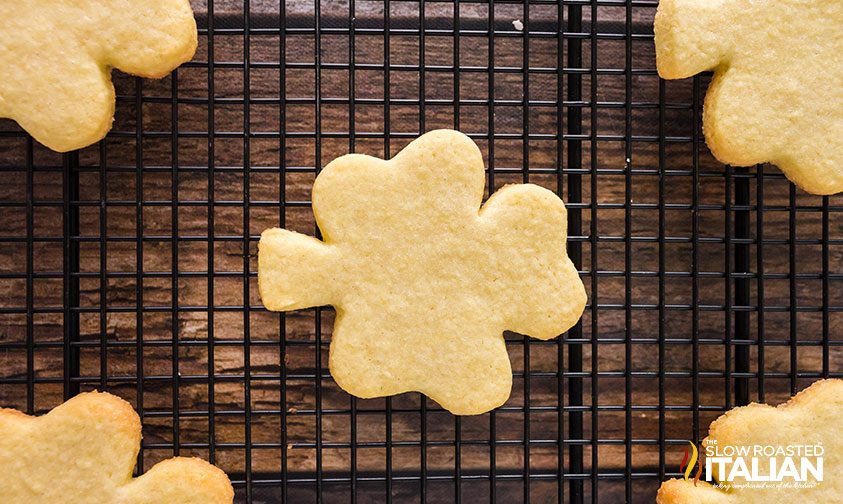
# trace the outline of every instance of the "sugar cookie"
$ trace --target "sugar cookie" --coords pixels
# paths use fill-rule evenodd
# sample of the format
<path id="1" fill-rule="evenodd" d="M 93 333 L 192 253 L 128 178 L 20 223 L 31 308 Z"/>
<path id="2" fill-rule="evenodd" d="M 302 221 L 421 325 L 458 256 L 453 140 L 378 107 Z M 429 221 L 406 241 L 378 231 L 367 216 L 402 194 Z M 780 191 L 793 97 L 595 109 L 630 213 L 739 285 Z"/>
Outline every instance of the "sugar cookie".
<path id="1" fill-rule="evenodd" d="M 507 186 L 498 191 L 480 208 L 484 192 L 484 161 L 475 143 L 460 132 L 439 129 L 421 136 L 389 161 L 352 153 L 334 160 L 318 175 L 313 188 L 313 211 L 325 241 L 278 228 L 263 232 L 259 245 L 259 282 L 262 301 L 269 310 L 284 311 L 329 304 L 337 308 L 330 353 L 330 369 L 339 386 L 354 395 L 369 398 L 419 390 L 455 414 L 480 414 L 505 403 L 511 391 L 512 373 L 502 334 L 507 329 L 542 339 L 550 339 L 569 329 L 580 318 L 586 302 L 585 288 L 566 253 L 567 221 L 565 205 L 552 191 L 530 184 Z"/>
<path id="2" fill-rule="evenodd" d="M 706 140 L 713 154 L 722 162 L 741 167 L 770 161 L 779 166 L 789 179 L 810 193 L 826 195 L 843 191 L 843 35 L 843 2 L 836 0 L 779 0 L 772 2 L 753 0 L 660 0 L 655 21 L 655 39 L 659 74 L 666 79 L 685 78 L 706 70 L 715 72 L 705 100 L 703 123 Z"/>
<path id="3" fill-rule="evenodd" d="M 0 116 L 15 120 L 38 141 L 54 150 L 62 152 L 84 147 L 102 139 L 111 127 L 115 106 L 115 94 L 110 75 L 111 66 L 141 77 L 161 78 L 192 57 L 197 47 L 197 29 L 188 0 L 0 0 Z"/>
<path id="4" fill-rule="evenodd" d="M 837 476 L 843 466 L 843 438 L 839 435 L 843 429 L 843 379 L 820 380 L 795 396 L 789 401 L 776 407 L 755 403 L 728 411 L 711 424 L 709 434 L 703 446 L 719 447 L 720 451 L 711 455 L 718 457 L 728 455 L 730 450 L 748 450 L 749 455 L 761 447 L 761 456 L 756 459 L 757 475 L 749 479 L 739 476 L 731 483 L 727 481 L 737 463 L 737 457 L 730 463 L 712 463 L 714 478 L 728 487 L 728 491 L 721 490 L 703 481 L 673 479 L 663 483 L 657 495 L 657 504 L 773 504 L 777 503 L 822 504 L 839 501 L 843 493 L 843 481 Z M 757 480 L 772 474 L 780 474 L 785 467 L 785 457 L 771 452 L 766 457 L 763 452 L 769 445 L 774 448 L 822 445 L 823 481 L 819 481 L 808 471 L 805 487 L 799 488 L 791 478 L 783 478 L 782 482 L 792 487 L 776 488 L 779 482 L 775 476 L 769 483 Z M 752 455 L 742 458 L 752 472 Z M 800 456 L 796 456 L 794 462 L 801 477 Z M 820 465 L 813 455 L 808 461 L 814 466 Z M 771 458 L 776 458 L 775 470 L 770 469 Z"/>
<path id="5" fill-rule="evenodd" d="M 233 490 L 227 477 L 221 470 L 199 459 L 178 457 L 160 462 L 143 475 L 133 480 L 132 473 L 141 442 L 141 425 L 138 416 L 127 402 L 110 394 L 93 392 L 78 395 L 43 416 L 31 417 L 15 410 L 0 409 L 0 502 L 7 504 L 195 504 L 229 504 L 233 502 Z"/>

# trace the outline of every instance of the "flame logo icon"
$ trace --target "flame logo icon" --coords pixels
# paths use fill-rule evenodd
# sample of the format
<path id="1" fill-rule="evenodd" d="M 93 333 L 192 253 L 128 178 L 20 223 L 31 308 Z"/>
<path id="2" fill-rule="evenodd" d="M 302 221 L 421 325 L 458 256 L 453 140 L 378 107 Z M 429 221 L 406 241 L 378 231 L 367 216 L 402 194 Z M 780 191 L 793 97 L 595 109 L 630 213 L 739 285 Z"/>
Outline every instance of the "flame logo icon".
<path id="1" fill-rule="evenodd" d="M 702 470 L 702 466 L 697 447 L 693 442 L 689 441 L 688 444 L 690 445 L 691 451 L 689 451 L 688 447 L 685 447 L 683 459 L 679 469 L 683 474 L 686 481 L 690 478 L 691 473 L 696 465 L 697 469 L 694 479 L 694 485 L 696 486 L 700 478 Z"/>

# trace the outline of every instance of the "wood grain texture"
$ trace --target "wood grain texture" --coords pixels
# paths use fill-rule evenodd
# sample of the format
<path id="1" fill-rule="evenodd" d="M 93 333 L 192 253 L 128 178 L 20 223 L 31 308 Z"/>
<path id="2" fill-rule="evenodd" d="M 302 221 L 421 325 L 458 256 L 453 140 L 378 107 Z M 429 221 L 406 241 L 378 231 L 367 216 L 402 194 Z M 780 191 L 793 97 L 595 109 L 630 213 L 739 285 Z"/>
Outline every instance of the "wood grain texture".
<path id="1" fill-rule="evenodd" d="M 101 366 L 107 370 L 107 388 L 144 410 L 144 468 L 173 454 L 173 337 L 177 338 L 180 453 L 208 457 L 209 371 L 213 376 L 215 463 L 237 478 L 245 472 L 246 409 L 251 408 L 251 467 L 255 474 L 277 477 L 285 455 L 297 503 L 314 500 L 313 485 L 303 479 L 315 475 L 317 411 L 324 445 L 319 462 L 327 475 L 349 476 L 352 402 L 327 375 L 332 312 L 323 309 L 319 325 L 313 309 L 282 316 L 262 310 L 257 292 L 255 248 L 260 230 L 281 224 L 300 232 L 315 232 L 309 201 L 314 169 L 349 151 L 348 34 L 322 36 L 320 151 L 316 153 L 315 47 L 312 33 L 286 36 L 283 110 L 278 34 L 251 35 L 248 119 L 243 68 L 243 34 L 218 34 L 214 37 L 214 106 L 209 114 L 208 38 L 202 36 L 194 64 L 179 70 L 177 80 L 142 81 L 115 74 L 119 98 L 114 130 L 104 144 L 79 153 L 79 343 L 79 389 L 101 388 Z M 583 142 L 583 203 L 582 269 L 591 304 L 584 317 L 584 372 L 599 379 L 585 378 L 585 405 L 600 407 L 594 432 L 591 411 L 585 412 L 585 439 L 598 438 L 599 499 L 614 503 L 624 498 L 625 428 L 631 426 L 635 502 L 652 502 L 658 483 L 659 445 L 659 425 L 659 334 L 664 336 L 664 437 L 678 443 L 693 436 L 692 263 L 697 257 L 700 432 L 727 406 L 724 339 L 735 323 L 726 298 L 732 215 L 726 211 L 734 177 L 700 145 L 698 186 L 693 187 L 693 82 L 665 82 L 663 128 L 659 120 L 660 82 L 652 72 L 632 76 L 632 97 L 626 95 L 624 40 L 598 39 L 596 66 L 619 72 L 583 76 L 584 135 L 598 134 L 596 143 Z M 750 333 L 755 343 L 762 333 L 766 401 L 776 403 L 789 397 L 792 358 L 800 373 L 822 373 L 823 295 L 823 199 L 792 190 L 775 167 L 763 167 L 763 184 L 756 183 L 760 168 L 741 171 L 751 176 L 751 270 L 769 277 L 751 279 Z M 476 137 L 488 167 L 494 167 L 494 188 L 522 181 L 525 165 L 530 180 L 568 197 L 567 175 L 558 180 L 553 170 L 560 164 L 569 171 L 567 141 L 558 160 L 558 126 L 566 132 L 569 103 L 558 108 L 558 59 L 556 38 L 531 37 L 529 67 L 551 69 L 530 74 L 529 98 L 532 103 L 526 115 L 533 138 L 523 149 L 523 75 L 501 70 L 494 73 L 494 97 L 507 105 L 462 105 L 455 125 L 453 37 L 428 35 L 424 43 L 426 66 L 424 91 L 424 130 L 455 126 Z M 535 502 L 554 502 L 557 496 L 559 371 L 567 371 L 567 347 L 538 342 L 509 334 L 509 351 L 516 376 L 510 401 L 496 414 L 461 419 L 460 469 L 466 474 L 489 474 L 491 423 L 495 425 L 497 474 L 524 474 L 524 427 L 530 431 L 529 471 L 550 476 L 530 482 Z M 63 158 L 35 144 L 32 157 L 33 282 L 31 292 L 35 410 L 45 411 L 63 400 Z M 27 397 L 27 246 L 16 238 L 27 236 L 27 140 L 12 122 L 0 121 L 0 204 L 0 387 L 0 405 L 26 409 Z M 359 33 L 355 38 L 354 150 L 378 156 L 395 153 L 420 130 L 419 71 L 396 69 L 390 73 L 389 142 L 384 142 L 384 35 Z M 408 393 L 391 401 L 392 466 L 396 474 L 418 475 L 420 464 L 420 396 Z M 360 474 L 385 474 L 386 401 L 356 400 L 356 467 Z M 485 36 L 460 36 L 459 100 L 489 100 L 489 72 L 470 69 L 487 66 L 488 46 Z M 454 474 L 455 419 L 428 402 L 426 465 L 431 474 Z M 837 241 L 827 247 L 828 338 L 839 343 L 842 255 Z M 388 42 L 391 65 L 418 65 L 419 37 L 394 33 Z M 495 36 L 495 67 L 521 67 L 523 36 Z M 215 2 L 216 28 L 242 26 L 242 2 Z M 631 45 L 634 69 L 655 69 L 652 40 L 643 36 Z M 664 199 L 664 320 L 659 320 L 659 193 Z M 599 33 L 624 33 L 624 8 L 600 8 Z M 452 28 L 453 4 L 434 3 L 425 11 L 429 28 Z M 556 31 L 556 6 L 531 7 L 531 30 Z M 459 10 L 463 30 L 486 26 L 488 7 L 469 3 Z M 357 26 L 379 27 L 384 13 L 378 2 L 358 2 Z M 278 2 L 252 2 L 252 22 L 277 27 Z M 288 26 L 312 27 L 312 4 L 288 2 Z M 417 4 L 394 3 L 391 26 L 417 26 Z M 324 26 L 347 26 L 347 3 L 323 4 Z M 832 196 L 825 234 L 831 241 L 843 237 L 838 198 Z M 511 30 L 511 19 L 524 19 L 520 6 L 497 6 L 496 29 Z M 652 7 L 634 7 L 634 33 L 651 33 Z M 523 495 L 521 480 L 500 481 L 497 498 L 515 502 Z M 416 481 L 394 485 L 395 502 L 418 502 Z M 376 482 L 361 485 L 361 502 L 380 502 L 386 487 Z M 346 502 L 348 487 L 328 484 L 325 501 Z M 430 497 L 454 495 L 453 482 L 430 483 Z M 835 374 L 843 368 L 839 347 L 831 345 L 827 368 Z M 464 482 L 463 492 L 487 496 L 488 481 Z M 678 447 L 667 446 L 666 468 L 674 472 L 681 456 Z M 525 423 L 525 352 L 529 352 L 529 419 Z M 276 486 L 256 489 L 255 499 L 276 500 Z M 636 138 L 627 162 L 623 137 L 627 127 Z M 249 359 L 246 363 L 244 302 L 252 306 L 248 316 Z M 751 372 L 759 372 L 759 345 L 752 343 Z M 208 24 L 204 3 L 195 3 L 200 26 Z M 315 375 L 321 367 L 321 405 L 316 403 Z M 142 299 L 138 299 L 137 263 L 143 267 Z M 627 250 L 635 276 L 625 284 Z M 102 290 L 98 274 L 103 263 L 110 274 Z M 627 385 L 636 409 L 625 415 Z M 137 374 L 143 374 L 143 402 L 138 402 Z M 622 102 L 635 102 L 628 124 Z M 792 318 L 788 310 L 793 296 L 801 310 Z M 248 402 L 243 383 L 247 367 L 251 378 Z M 498 139 L 488 141 L 489 113 Z M 586 471 L 591 471 L 591 446 L 585 446 Z M 587 67 L 593 55 L 586 40 L 583 59 Z M 253 275 L 244 286 L 244 256 Z M 791 252 L 798 278 L 789 281 Z M 139 232 L 144 236 L 142 253 L 135 247 Z M 106 251 L 100 250 L 99 236 L 108 236 Z M 137 355 L 139 330 L 143 337 L 142 356 Z M 757 254 L 757 239 L 765 240 L 763 254 Z M 630 326 L 623 307 L 633 306 Z M 282 445 L 282 417 L 286 424 L 286 445 Z M 174 116 L 179 140 L 173 149 Z M 253 134 L 244 147 L 244 126 Z M 798 346 L 789 346 L 792 327 Z M 209 123 L 216 137 L 209 146 Z M 103 151 L 107 170 L 99 171 Z"/>

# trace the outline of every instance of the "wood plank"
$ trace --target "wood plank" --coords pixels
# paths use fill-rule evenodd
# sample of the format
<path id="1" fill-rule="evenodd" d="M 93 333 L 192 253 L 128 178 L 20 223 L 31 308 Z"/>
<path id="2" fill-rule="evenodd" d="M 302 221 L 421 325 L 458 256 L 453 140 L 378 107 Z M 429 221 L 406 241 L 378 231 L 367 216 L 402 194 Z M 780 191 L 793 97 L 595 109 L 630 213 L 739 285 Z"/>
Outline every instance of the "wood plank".
<path id="1" fill-rule="evenodd" d="M 605 206 L 626 201 L 623 142 L 598 141 L 596 193 L 591 192 L 591 175 L 584 175 L 584 201 L 598 203 L 598 292 L 585 277 L 590 296 L 602 305 L 584 316 L 585 337 L 595 334 L 599 344 L 585 346 L 585 372 L 591 372 L 592 351 L 601 376 L 595 392 L 599 407 L 624 406 L 624 378 L 610 373 L 658 370 L 658 312 L 652 309 L 659 301 L 656 276 L 636 276 L 632 281 L 633 327 L 625 328 L 625 313 L 608 305 L 624 305 L 624 261 L 625 211 Z M 108 243 L 107 269 L 127 274 L 110 278 L 103 297 L 96 276 L 80 279 L 80 307 L 129 310 L 109 313 L 103 328 L 95 311 L 80 316 L 81 349 L 80 370 L 86 391 L 99 383 L 99 338 L 107 337 L 110 389 L 136 404 L 136 367 L 135 190 L 135 80 L 117 73 L 118 106 L 114 134 L 108 139 L 107 236 L 118 240 Z M 264 135 L 251 139 L 251 192 L 250 229 L 243 230 L 243 142 L 235 133 L 243 132 L 243 74 L 237 69 L 217 68 L 214 96 L 234 102 L 215 104 L 215 198 L 214 217 L 216 236 L 238 236 L 276 225 L 283 211 L 289 228 L 311 233 L 315 224 L 307 206 L 280 208 L 279 143 L 281 79 L 277 68 L 253 68 L 249 97 L 270 102 L 250 106 L 250 130 Z M 144 410 L 165 413 L 171 408 L 172 326 L 171 243 L 171 79 L 143 82 L 143 130 L 158 133 L 143 138 L 144 197 L 143 234 L 165 238 L 144 241 L 143 270 L 157 274 L 144 280 L 143 304 L 166 310 L 144 313 L 144 375 Z M 282 364 L 279 340 L 280 315 L 252 311 L 250 329 L 251 347 L 251 372 L 266 378 L 252 380 L 251 409 L 287 412 L 289 468 L 303 473 L 315 469 L 314 378 L 289 378 L 282 406 L 279 379 L 283 364 L 289 376 L 314 376 L 317 364 L 323 366 L 323 401 L 322 434 L 325 443 L 350 443 L 349 399 L 327 376 L 327 351 L 316 363 L 314 312 L 306 311 L 286 316 L 287 353 Z M 692 255 L 692 148 L 686 141 L 665 144 L 665 200 L 680 205 L 666 211 L 666 280 L 664 333 L 668 339 L 665 370 L 687 374 L 691 368 L 691 282 L 688 276 Z M 178 105 L 179 131 L 201 134 L 179 139 L 179 234 L 201 238 L 179 243 L 179 271 L 207 272 L 208 206 L 186 202 L 208 200 L 208 144 L 207 69 L 191 66 L 178 71 L 179 97 L 200 100 Z M 723 309 L 725 253 L 724 169 L 702 148 L 698 219 L 700 303 L 709 307 L 700 313 L 700 371 L 724 372 L 726 315 Z M 205 309 L 182 312 L 177 323 L 180 341 L 198 344 L 179 348 L 180 408 L 201 415 L 181 419 L 181 443 L 207 443 L 207 392 L 209 315 Z M 246 251 L 241 240 L 224 240 L 214 246 L 214 300 L 207 299 L 207 278 L 182 275 L 178 287 L 179 307 L 242 306 L 242 254 L 252 255 L 250 270 L 256 271 L 254 240 Z M 214 404 L 218 413 L 246 409 L 242 380 L 244 361 L 242 311 L 218 309 L 214 314 L 214 374 L 233 378 L 216 382 Z M 40 205 L 62 197 L 61 157 L 35 146 L 35 237 L 62 236 L 61 205 Z M 34 282 L 34 306 L 62 308 L 62 243 L 38 242 L 33 269 L 44 277 Z M 285 131 L 303 136 L 287 138 L 285 165 L 312 169 L 316 162 L 313 138 L 303 138 L 316 127 L 313 104 L 287 104 Z M 627 99 L 623 75 L 598 77 L 596 123 L 592 126 L 587 106 L 585 129 L 603 135 L 624 135 L 624 110 L 609 105 Z M 630 212 L 634 271 L 658 271 L 658 229 L 658 209 L 649 205 Z M 81 152 L 80 233 L 92 239 L 100 235 L 98 148 Z M 633 145 L 632 202 L 653 205 L 659 201 L 658 143 L 641 140 Z M 764 200 L 765 240 L 788 238 L 788 185 L 775 168 L 765 168 Z M 0 164 L 5 170 L 0 202 L 21 202 L 26 190 L 24 137 L 0 137 Z M 426 73 L 426 128 L 453 126 L 454 107 L 432 101 L 453 99 L 452 72 Z M 322 141 L 321 164 L 348 151 L 348 104 L 323 104 L 321 128 L 330 135 Z M 383 132 L 384 107 L 359 103 L 355 116 L 358 152 L 383 156 L 383 139 L 362 137 Z M 495 140 L 496 187 L 521 180 L 521 140 Z M 557 191 L 555 175 L 541 173 L 558 165 L 555 139 L 530 143 L 531 180 Z M 359 401 L 358 441 L 383 442 L 385 434 L 384 400 Z M 389 141 L 393 154 L 418 132 L 419 107 L 398 102 L 391 107 L 391 132 L 407 135 Z M 808 210 L 797 214 L 798 238 L 821 238 L 820 199 L 797 192 L 796 204 Z M 586 438 L 623 440 L 626 418 L 623 412 L 600 410 L 596 434 L 586 413 Z M 0 274 L 26 272 L 26 245 L 0 239 Z M 35 378 L 61 378 L 62 349 L 38 347 L 34 361 Z M 495 414 L 497 440 L 522 440 L 525 415 L 516 409 Z M 287 69 L 286 98 L 314 98 L 313 69 Z M 216 417 L 216 442 L 243 443 L 245 438 L 243 414 L 227 414 Z M 62 341 L 61 311 L 34 316 L 35 337 L 38 344 Z M 555 344 L 530 344 L 530 372 L 556 372 L 560 365 Z M 510 334 L 510 355 L 517 377 L 508 407 L 523 407 L 523 338 Z M 0 380 L 26 378 L 26 352 L 20 348 L 0 351 Z M 557 406 L 558 384 L 554 377 L 532 377 L 530 406 Z M 419 442 L 421 420 L 417 411 L 393 414 L 393 439 Z M 280 414 L 268 414 L 252 420 L 253 443 L 280 443 Z M 356 99 L 383 99 L 381 70 L 357 70 Z M 418 72 L 395 71 L 391 79 L 391 98 L 413 100 L 419 95 Z M 462 106 L 460 128 L 479 137 L 487 134 L 488 110 L 485 106 Z M 631 380 L 634 405 L 658 406 L 658 379 L 639 375 Z M 144 418 L 145 443 L 172 443 L 172 420 L 165 415 Z M 429 37 L 425 48 L 427 65 L 452 65 L 452 37 Z M 666 405 L 690 406 L 692 379 L 678 376 L 665 379 Z M 520 105 L 495 107 L 495 133 L 522 134 Z M 26 236 L 25 206 L 5 206 L 0 219 L 2 236 Z M 413 37 L 394 36 L 390 43 L 393 64 L 417 64 L 419 42 Z M 632 415 L 634 439 L 658 439 L 658 412 L 638 409 Z M 285 200 L 307 203 L 314 173 L 287 173 Z M 557 136 L 556 107 L 532 107 L 529 132 Z M 518 73 L 496 73 L 494 99 L 521 100 L 523 83 Z M 521 38 L 496 38 L 496 66 L 521 66 Z M 665 113 L 665 136 L 691 137 L 692 112 L 672 108 Z M 0 280 L 0 308 L 25 308 L 25 280 Z M 348 99 L 348 74 L 340 70 L 323 70 L 322 97 Z M 0 315 L 0 343 L 23 342 L 26 336 L 25 315 Z M 531 412 L 531 438 L 549 440 L 557 438 L 557 413 Z M 632 133 L 643 137 L 659 135 L 657 108 L 634 109 Z M 790 287 L 786 279 L 769 279 L 763 284 L 766 307 L 789 307 Z M 288 36 L 286 61 L 313 64 L 313 37 Z M 461 72 L 461 99 L 487 99 L 487 74 Z M 455 427 L 449 414 L 431 412 L 427 424 L 429 440 L 453 441 Z M 553 68 L 557 60 L 555 40 L 535 39 L 531 44 L 531 66 Z M 669 411 L 665 416 L 668 439 L 691 438 L 691 411 Z M 624 68 L 624 44 L 600 40 L 597 57 L 599 68 Z M 531 100 L 557 101 L 556 75 L 531 74 Z M 356 63 L 382 62 L 382 39 L 360 35 L 356 41 Z M 485 39 L 463 36 L 461 66 L 486 65 Z M 699 379 L 702 405 L 725 407 L 723 377 Z M 278 62 L 278 36 L 253 37 L 251 61 Z M 821 248 L 807 243 L 796 248 L 799 273 L 821 273 Z M 788 312 L 766 313 L 766 341 L 786 342 L 789 335 Z M 555 445 L 531 447 L 530 465 L 536 472 L 552 470 L 559 464 Z M 786 245 L 765 245 L 764 272 L 787 273 L 789 266 Z M 278 471 L 281 446 L 252 451 L 252 469 L 257 473 Z M 794 287 L 801 307 L 822 305 L 820 280 L 799 279 Z M 821 313 L 806 311 L 797 315 L 800 342 L 820 340 Z M 633 101 L 657 104 L 660 86 L 655 76 L 636 76 Z M 242 37 L 223 35 L 215 44 L 217 61 L 242 61 Z M 324 37 L 322 62 L 348 63 L 346 36 Z M 791 361 L 787 346 L 767 346 L 764 371 L 786 373 Z M 325 472 L 347 473 L 351 459 L 349 449 L 325 449 L 322 462 Z M 499 445 L 496 464 L 504 471 L 523 467 L 523 445 Z M 489 440 L 490 416 L 463 419 L 462 440 Z M 36 408 L 41 412 L 61 402 L 61 383 L 36 385 Z M 461 452 L 462 468 L 483 471 L 490 465 L 487 444 Z M 600 471 L 611 472 L 624 468 L 624 447 L 601 445 Z M 433 471 L 453 470 L 453 445 L 428 449 L 428 467 Z M 218 465 L 233 474 L 244 471 L 244 449 L 217 449 Z M 802 346 L 796 354 L 800 371 L 820 371 L 823 357 L 818 347 Z M 692 103 L 692 86 L 683 80 L 665 84 L 665 99 L 672 104 Z M 80 244 L 80 271 L 98 273 L 100 260 L 97 241 Z M 359 449 L 359 471 L 383 471 L 384 448 Z M 635 471 L 658 466 L 658 445 L 635 446 Z M 394 450 L 395 470 L 418 471 L 417 446 Z M 0 406 L 24 407 L 25 386 L 1 384 Z M 635 45 L 634 68 L 654 68 L 650 42 Z M 767 380 L 768 398 L 773 403 L 790 395 L 787 380 Z M 394 409 L 418 409 L 418 394 L 407 394 L 393 400 Z M 467 5 L 461 11 L 466 23 L 484 20 L 483 6 Z M 278 2 L 252 2 L 252 13 L 270 16 L 279 9 Z M 241 2 L 217 2 L 216 13 L 236 18 Z M 632 363 L 625 363 L 623 339 L 628 331 L 634 339 Z M 841 248 L 830 248 L 830 271 L 841 272 Z M 622 13 L 610 8 L 603 26 L 618 28 Z M 378 10 L 365 2 L 359 14 L 376 25 Z M 312 7 L 294 1 L 288 12 L 305 18 Z M 172 454 L 166 450 L 148 450 L 147 465 Z M 585 236 L 583 269 L 592 270 L 590 243 Z M 830 219 L 829 237 L 841 237 L 841 219 Z M 329 311 L 320 336 L 325 345 L 331 340 Z M 542 486 L 536 500 L 554 499 L 555 489 Z M 258 306 L 257 284 L 251 280 L 248 302 Z M 553 26 L 555 10 L 551 10 L 534 20 Z M 718 412 L 705 410 L 699 418 L 703 429 Z M 201 41 L 196 61 L 207 60 L 206 40 Z M 831 353 L 831 368 L 841 370 L 841 354 Z M 841 318 L 831 316 L 831 334 L 839 334 Z M 586 141 L 583 164 L 590 167 L 593 153 Z M 590 230 L 592 211 L 583 210 L 584 230 Z M 433 14 L 447 15 L 448 4 L 435 4 Z M 0 121 L 0 131 L 17 131 L 11 121 Z M 477 138 L 488 164 L 489 141 Z M 347 3 L 329 7 L 340 19 Z M 643 18 L 634 29 L 643 33 L 650 29 Z M 592 82 L 587 74 L 582 80 L 587 97 Z M 589 405 L 592 383 L 586 378 L 586 398 Z M 842 304 L 835 288 L 830 303 Z M 756 303 L 757 281 L 753 280 L 752 301 Z M 642 492 L 652 498 L 652 482 Z M 207 449 L 185 451 L 206 456 Z M 752 314 L 752 335 L 759 320 Z"/>

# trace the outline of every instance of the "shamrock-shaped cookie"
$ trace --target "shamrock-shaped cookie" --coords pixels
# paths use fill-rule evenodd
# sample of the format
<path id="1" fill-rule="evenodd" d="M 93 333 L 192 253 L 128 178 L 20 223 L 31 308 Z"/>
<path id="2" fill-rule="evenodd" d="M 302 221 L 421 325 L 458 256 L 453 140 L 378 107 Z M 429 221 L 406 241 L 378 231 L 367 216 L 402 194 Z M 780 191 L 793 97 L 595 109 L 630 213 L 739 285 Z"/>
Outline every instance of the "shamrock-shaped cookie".
<path id="1" fill-rule="evenodd" d="M 330 304 L 338 310 L 330 350 L 330 370 L 340 387 L 364 399 L 419 390 L 455 414 L 480 414 L 504 403 L 511 392 L 512 373 L 502 333 L 507 329 L 541 339 L 550 339 L 569 329 L 580 318 L 586 302 L 584 286 L 566 253 L 567 223 L 565 204 L 552 192 L 533 184 L 511 185 L 500 189 L 481 207 L 484 191 L 484 168 L 481 153 L 472 140 L 457 131 L 439 130 L 422 135 L 389 161 L 352 153 L 334 160 L 318 175 L 313 188 L 313 211 L 325 241 L 282 229 L 265 230 L 259 244 L 259 280 L 261 297 L 268 310 L 283 311 Z"/>
<path id="2" fill-rule="evenodd" d="M 197 31 L 189 0 L 0 0 L 0 116 L 14 119 L 37 140 L 54 150 L 62 152 L 84 147 L 102 139 L 111 127 L 115 106 L 115 94 L 110 75 L 112 67 L 138 76 L 160 78 L 193 57 L 197 45 Z"/>
<path id="3" fill-rule="evenodd" d="M 92 392 L 78 395 L 41 417 L 31 417 L 15 410 L 0 409 L 0 502 L 8 504 L 229 504 L 233 502 L 233 490 L 227 476 L 219 469 L 197 458 L 174 458 L 161 462 L 140 477 L 133 479 L 132 472 L 140 446 L 141 426 L 138 416 L 127 402 L 110 394 Z"/>
<path id="4" fill-rule="evenodd" d="M 841 501 L 843 497 L 843 481 L 839 476 L 843 466 L 843 380 L 831 379 L 818 381 L 795 396 L 788 402 L 775 407 L 755 403 L 729 411 L 711 424 L 708 437 L 704 442 L 700 451 L 701 458 L 705 448 L 711 450 L 713 477 L 727 488 L 721 489 L 702 481 L 672 479 L 662 484 L 657 497 L 657 504 L 824 504 Z M 794 469 L 802 477 L 804 455 L 812 468 L 820 467 L 817 454 L 822 458 L 822 482 L 804 466 L 806 480 L 798 484 L 795 478 L 790 477 L 790 468 L 788 460 L 792 460 Z M 742 469 L 735 453 L 739 455 L 752 477 L 743 477 L 738 471 Z M 731 462 L 726 460 L 719 462 L 717 457 L 732 456 Z M 789 447 L 795 455 L 786 455 Z M 771 475 L 770 482 L 760 480 Z M 784 470 L 788 472 L 783 478 L 779 478 Z M 735 477 L 730 483 L 728 477 Z"/>
<path id="5" fill-rule="evenodd" d="M 747 166 L 770 161 L 778 165 L 789 179 L 810 193 L 826 195 L 843 191 L 843 35 L 843 0 L 661 0 L 656 14 L 655 31 L 658 72 L 665 79 L 685 78 L 706 70 L 714 70 L 715 74 L 706 96 L 703 121 L 706 140 L 713 154 L 724 163 Z"/>

